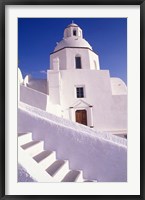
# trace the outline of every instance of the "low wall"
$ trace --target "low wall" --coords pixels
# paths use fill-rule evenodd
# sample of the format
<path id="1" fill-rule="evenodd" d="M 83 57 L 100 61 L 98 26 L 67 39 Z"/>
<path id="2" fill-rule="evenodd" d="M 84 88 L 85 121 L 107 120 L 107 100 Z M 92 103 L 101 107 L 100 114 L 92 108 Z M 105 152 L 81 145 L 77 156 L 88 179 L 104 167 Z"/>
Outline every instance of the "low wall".
<path id="1" fill-rule="evenodd" d="M 45 94 L 31 88 L 27 87 L 23 85 L 20 85 L 20 101 L 25 103 L 31 106 L 38 108 L 42 110 L 47 111 L 53 114 L 55 114 L 59 116 L 61 116 L 61 110 L 59 105 L 52 105 L 50 101 L 49 100 L 49 96 Z"/>
<path id="2" fill-rule="evenodd" d="M 45 149 L 55 150 L 57 154 L 57 159 L 68 159 L 70 163 L 70 169 L 79 169 L 83 170 L 85 179 L 96 180 L 102 182 L 127 182 L 127 147 L 122 143 L 116 143 L 112 140 L 106 140 L 98 134 L 91 133 L 91 131 L 88 133 L 83 130 L 79 131 L 63 124 L 63 120 L 61 118 L 61 123 L 57 123 L 54 119 L 43 116 L 44 114 L 40 113 L 36 113 L 34 109 L 33 112 L 23 108 L 19 107 L 18 112 L 18 132 L 27 132 L 31 131 L 33 134 L 33 139 L 38 140 L 43 140 L 44 142 Z"/>
<path id="3" fill-rule="evenodd" d="M 21 101 L 32 106 L 39 108 L 43 110 L 46 110 L 47 102 L 47 100 L 48 96 L 42 93 L 35 90 L 29 88 L 23 85 L 20 85 L 20 101 Z"/>

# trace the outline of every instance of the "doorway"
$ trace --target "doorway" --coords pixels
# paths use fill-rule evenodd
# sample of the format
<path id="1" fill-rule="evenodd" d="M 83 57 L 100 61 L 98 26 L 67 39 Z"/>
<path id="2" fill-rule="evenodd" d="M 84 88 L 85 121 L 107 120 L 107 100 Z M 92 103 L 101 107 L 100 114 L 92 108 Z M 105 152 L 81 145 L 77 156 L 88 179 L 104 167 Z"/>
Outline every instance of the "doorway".
<path id="1" fill-rule="evenodd" d="M 77 110 L 76 113 L 76 122 L 81 123 L 79 124 L 87 125 L 87 111 L 85 110 Z"/>

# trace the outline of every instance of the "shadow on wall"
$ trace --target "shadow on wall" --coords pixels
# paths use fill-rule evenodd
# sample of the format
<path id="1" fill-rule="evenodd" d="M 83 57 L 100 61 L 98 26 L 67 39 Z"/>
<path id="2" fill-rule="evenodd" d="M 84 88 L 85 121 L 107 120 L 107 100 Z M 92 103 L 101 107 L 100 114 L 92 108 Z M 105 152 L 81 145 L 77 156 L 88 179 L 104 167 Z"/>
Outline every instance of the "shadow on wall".
<path id="1" fill-rule="evenodd" d="M 48 95 L 42 93 L 32 89 L 23 85 L 20 85 L 20 101 L 21 101 L 32 106 L 39 108 L 43 110 L 46 110 L 47 106 Z"/>
<path id="2" fill-rule="evenodd" d="M 65 159 L 69 160 L 71 169 L 82 169 L 84 173 L 84 178 L 91 180 L 96 180 L 100 182 L 127 182 L 127 147 L 121 143 L 114 143 L 113 140 L 106 140 L 102 138 L 104 137 L 97 134 L 95 136 L 94 133 L 87 133 L 88 128 L 84 126 L 84 131 L 79 130 L 65 125 L 61 117 L 59 123 L 54 119 L 50 116 L 44 117 L 45 113 L 44 114 L 39 110 L 33 108 L 33 113 L 32 111 L 30 115 L 30 108 L 28 109 L 19 107 L 18 112 L 18 132 L 32 132 L 34 140 L 44 140 L 44 150 L 52 150 L 56 151 L 58 159 Z"/>

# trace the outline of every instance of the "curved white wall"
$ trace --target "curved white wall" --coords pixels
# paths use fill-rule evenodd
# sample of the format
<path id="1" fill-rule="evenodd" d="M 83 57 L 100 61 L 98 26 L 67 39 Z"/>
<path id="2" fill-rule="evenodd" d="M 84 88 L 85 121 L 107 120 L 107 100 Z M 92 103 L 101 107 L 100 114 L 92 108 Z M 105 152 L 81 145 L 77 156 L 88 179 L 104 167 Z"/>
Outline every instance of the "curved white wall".
<path id="1" fill-rule="evenodd" d="M 115 95 L 126 95 L 127 93 L 127 88 L 125 84 L 120 78 L 112 77 L 110 78 L 111 82 L 112 94 Z"/>
<path id="2" fill-rule="evenodd" d="M 50 69 L 54 69 L 54 67 L 53 65 L 54 59 L 59 58 L 59 69 L 61 70 L 72 69 L 76 69 L 75 62 L 75 57 L 76 55 L 80 55 L 81 59 L 82 67 L 82 69 L 98 69 L 99 71 L 100 67 L 99 62 L 99 58 L 97 54 L 96 54 L 92 51 L 88 49 L 80 48 L 67 48 L 63 49 L 50 55 Z M 96 62 L 96 66 L 94 65 L 94 61 Z"/>

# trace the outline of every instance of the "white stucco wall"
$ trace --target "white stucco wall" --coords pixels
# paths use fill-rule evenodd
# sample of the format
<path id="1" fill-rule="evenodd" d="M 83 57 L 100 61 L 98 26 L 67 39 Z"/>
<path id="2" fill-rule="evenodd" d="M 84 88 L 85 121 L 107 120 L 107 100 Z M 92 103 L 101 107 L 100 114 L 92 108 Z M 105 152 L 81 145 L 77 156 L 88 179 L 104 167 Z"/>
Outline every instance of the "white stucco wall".
<path id="1" fill-rule="evenodd" d="M 54 51 L 56 51 L 50 55 L 50 72 L 48 69 L 48 76 L 50 95 L 53 103 L 59 103 L 63 110 L 63 116 L 68 119 L 72 119 L 71 120 L 76 122 L 75 115 L 76 110 L 85 109 L 87 112 L 87 122 L 88 126 L 93 127 L 98 130 L 113 131 L 121 131 L 127 130 L 127 88 L 125 84 L 121 79 L 117 78 L 111 78 L 108 70 L 100 70 L 99 56 L 91 50 L 93 48 L 82 38 L 75 37 L 73 33 L 70 25 L 65 31 L 64 37 L 57 45 Z M 76 104 L 79 99 L 76 96 L 76 86 L 80 87 L 84 87 L 85 96 L 83 99 L 86 104 L 81 102 L 78 106 L 74 104 Z M 75 64 L 75 56 L 80 56 L 81 58 L 82 69 L 76 69 Z M 56 76 L 52 72 L 54 69 L 59 75 L 57 80 Z M 58 59 L 59 67 L 54 64 L 56 59 Z M 76 27 L 78 25 L 73 25 Z M 69 33 L 67 36 L 67 31 Z"/>
<path id="2" fill-rule="evenodd" d="M 71 36 L 73 36 L 73 30 L 76 30 L 76 37 L 79 37 L 77 38 L 81 37 L 82 38 L 83 37 L 82 32 L 83 31 L 79 28 L 81 27 L 79 27 L 75 24 L 71 24 L 71 25 L 67 27 L 64 31 L 64 37 L 65 39 Z"/>
<path id="3" fill-rule="evenodd" d="M 94 52 L 92 51 L 88 51 L 90 60 L 90 66 L 89 64 L 90 68 L 91 69 L 95 69 L 100 70 L 99 56 Z"/>
<path id="4" fill-rule="evenodd" d="M 47 84 L 47 80 L 45 79 L 33 79 L 31 78 L 27 84 L 27 86 L 42 93 L 47 94 L 48 94 L 48 90 L 47 89 L 48 85 Z"/>
<path id="5" fill-rule="evenodd" d="M 43 110 L 46 110 L 47 100 L 48 96 L 42 93 L 35 90 L 22 85 L 20 88 L 21 93 L 20 96 L 20 101 L 21 101 L 35 107 L 39 108 Z"/>
<path id="6" fill-rule="evenodd" d="M 112 93 L 114 95 L 127 95 L 127 88 L 125 84 L 120 78 L 112 77 L 110 79 L 111 83 Z"/>
<path id="7" fill-rule="evenodd" d="M 84 178 L 90 180 L 96 180 L 100 182 L 107 182 L 109 181 L 114 182 L 118 182 L 127 181 L 127 151 L 126 140 L 118 137 L 111 136 L 107 139 L 103 133 L 102 134 L 96 133 L 85 127 L 81 125 L 77 125 L 70 121 L 64 120 L 34 108 L 30 108 L 29 106 L 25 108 L 19 106 L 18 113 L 18 132 L 32 132 L 34 140 L 43 140 L 44 142 L 45 150 L 55 150 L 58 159 L 62 159 L 69 160 L 69 167 L 72 169 L 82 169 L 84 173 Z"/>
<path id="8" fill-rule="evenodd" d="M 61 101 L 60 97 L 61 89 L 61 83 L 60 78 L 61 80 L 60 73 L 58 70 L 48 70 L 47 73 L 47 78 L 49 86 L 49 93 L 50 101 L 54 104 L 61 104 L 60 101 Z"/>
<path id="9" fill-rule="evenodd" d="M 100 68 L 98 55 L 93 52 L 92 51 L 88 49 L 74 48 L 66 48 L 54 53 L 50 55 L 50 69 L 54 69 L 53 64 L 53 59 L 58 58 L 59 58 L 59 63 L 60 67 L 59 68 L 60 70 L 69 69 L 75 69 L 75 56 L 80 56 L 81 58 L 82 69 L 96 69 L 96 67 L 97 66 L 98 71 Z M 95 67 L 94 62 L 95 60 L 96 64 L 97 65 Z"/>
<path id="10" fill-rule="evenodd" d="M 113 104 L 111 105 L 112 119 L 112 123 L 110 123 L 110 130 L 112 130 L 112 127 L 117 127 L 116 130 L 116 131 L 119 130 L 117 131 L 121 130 L 119 131 L 127 130 L 127 122 L 128 124 L 127 117 L 127 95 L 114 95 L 112 96 Z"/>
<path id="11" fill-rule="evenodd" d="M 53 64 L 54 61 L 53 60 L 57 58 L 59 59 L 59 69 L 66 69 L 66 49 L 61 49 L 63 50 L 54 53 L 50 55 L 50 69 L 54 69 Z"/>
<path id="12" fill-rule="evenodd" d="M 85 98 L 83 98 L 83 100 L 92 105 L 95 101 L 95 104 L 97 104 L 96 100 L 102 101 L 106 96 L 107 94 L 108 98 L 111 98 L 111 87 L 109 83 L 109 71 L 107 70 L 100 71 L 94 70 L 86 70 L 78 69 L 76 70 L 61 70 L 60 72 L 61 74 L 62 94 L 61 98 L 63 99 L 62 104 L 64 105 L 68 105 L 70 106 L 75 103 L 79 99 L 76 96 L 76 86 L 84 86 Z M 106 102 L 103 103 L 107 105 L 108 103 Z"/>
<path id="13" fill-rule="evenodd" d="M 89 70 L 75 69 L 73 70 L 60 70 L 61 84 L 61 94 L 60 92 L 61 105 L 63 109 L 63 113 L 64 117 L 75 121 L 75 111 L 81 109 L 86 109 L 88 114 L 88 126 L 93 126 L 97 130 L 122 130 L 127 129 L 127 99 L 126 95 L 116 95 L 115 98 L 112 94 L 109 71 L 107 70 Z M 84 87 L 85 97 L 80 99 L 76 97 L 76 86 L 80 87 L 80 86 Z M 91 111 L 89 106 L 82 104 L 74 107 L 76 102 L 81 99 L 85 102 L 92 106 Z M 69 109 L 73 106 L 74 108 Z"/>
<path id="14" fill-rule="evenodd" d="M 51 103 L 49 99 L 49 96 L 45 94 L 30 88 L 22 85 L 20 87 L 20 101 L 32 106 L 46 111 L 56 115 L 58 116 L 62 116 L 62 110 L 60 106 L 61 105 L 53 104 Z"/>

